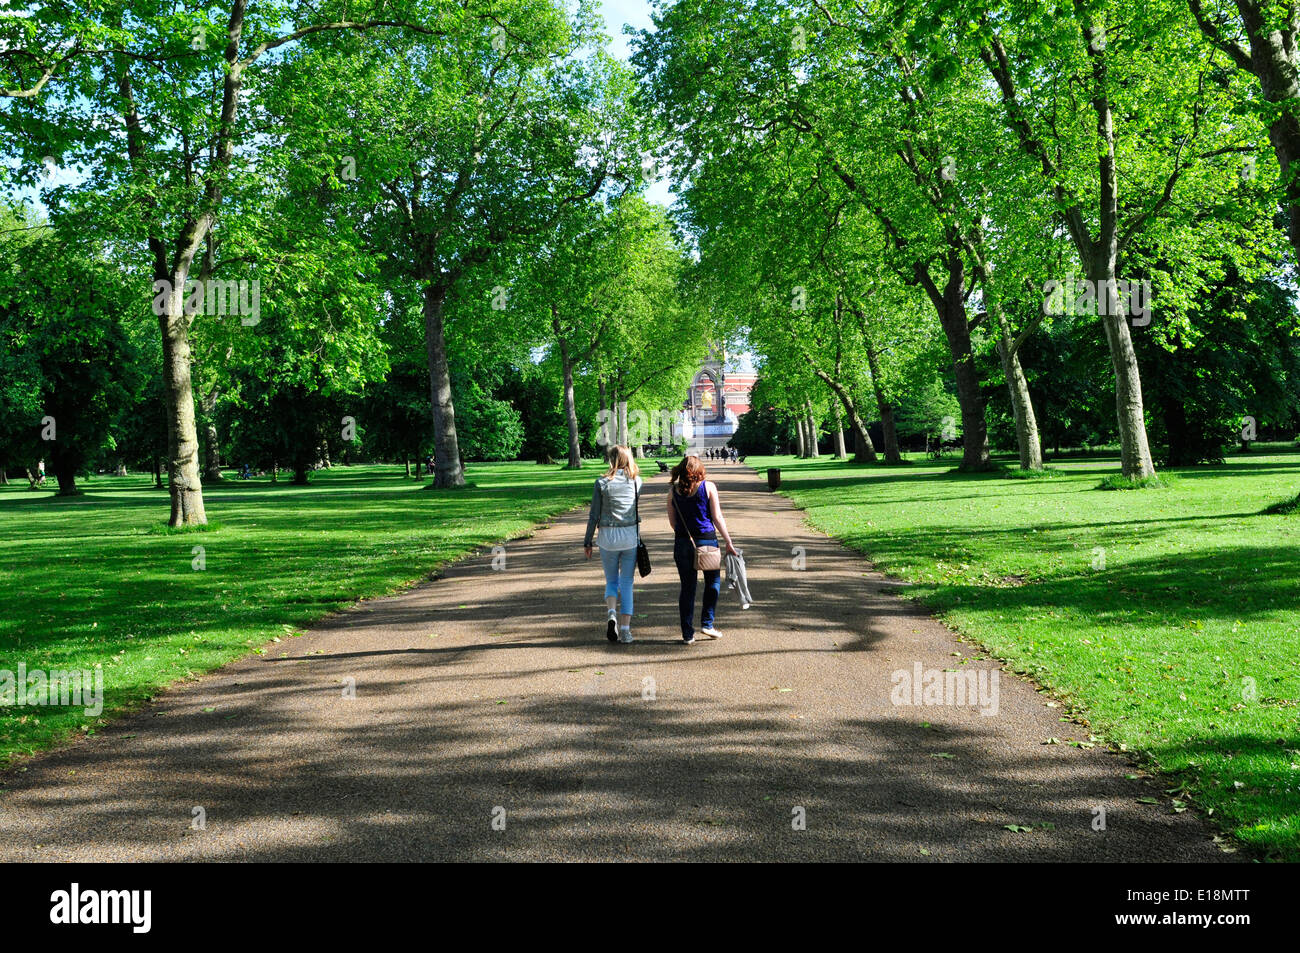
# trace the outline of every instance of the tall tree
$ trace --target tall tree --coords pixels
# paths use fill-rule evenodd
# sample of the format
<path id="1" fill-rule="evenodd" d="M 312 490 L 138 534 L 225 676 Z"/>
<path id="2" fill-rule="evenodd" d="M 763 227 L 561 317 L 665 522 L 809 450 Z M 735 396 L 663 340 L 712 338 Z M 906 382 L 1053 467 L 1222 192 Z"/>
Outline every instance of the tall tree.
<path id="1" fill-rule="evenodd" d="M 630 77 L 624 68 L 593 47 L 597 38 L 592 10 L 584 4 L 571 15 L 547 0 L 515 0 L 495 4 L 495 21 L 438 46 L 406 40 L 356 38 L 346 50 L 306 51 L 300 67 L 312 69 L 315 87 L 310 108 L 324 119 L 306 130 L 330 175 L 352 163 L 356 172 L 349 188 L 355 218 L 375 249 L 387 254 L 394 281 L 420 287 L 435 436 L 435 486 L 463 486 L 447 342 L 447 327 L 457 290 L 472 273 L 495 272 L 497 282 L 487 284 L 498 322 L 518 321 L 509 285 L 510 260 L 524 248 L 536 248 L 563 212 L 639 175 L 640 149 L 629 106 Z"/>
<path id="2" fill-rule="evenodd" d="M 322 16 L 310 2 L 269 0 L 249 10 L 248 0 L 216 0 L 179 12 L 161 0 L 149 0 L 124 7 L 109 5 L 96 25 L 96 38 L 105 55 L 77 57 L 59 67 L 67 95 L 41 98 L 42 112 L 30 126 L 23 153 L 34 165 L 45 154 L 87 170 L 84 185 L 50 196 L 56 226 L 66 218 L 70 227 L 111 227 L 147 248 L 162 343 L 163 373 L 168 412 L 168 464 L 172 526 L 206 523 L 200 476 L 192 374 L 191 326 L 197 314 L 190 278 L 225 200 L 256 167 L 256 140 L 245 103 L 259 91 L 258 72 L 283 54 L 285 48 L 340 31 L 400 28 L 427 37 L 446 37 L 458 23 L 489 21 L 492 11 L 474 5 L 450 7 L 413 0 L 409 4 L 376 0 L 339 19 Z"/>
<path id="3" fill-rule="evenodd" d="M 1136 241 L 1159 220 L 1187 215 L 1185 210 L 1215 203 L 1235 179 L 1225 163 L 1245 146 L 1249 130 L 1216 77 L 1222 71 L 1215 55 L 1198 52 L 1191 25 L 1161 6 L 1141 3 L 1080 1 L 1053 13 L 1028 13 L 1019 7 L 978 4 L 959 13 L 960 23 L 978 23 L 977 30 L 957 29 L 978 44 L 977 52 L 997 90 L 1005 122 L 1023 151 L 1036 165 L 1053 196 L 1084 275 L 1095 294 L 1114 372 L 1122 473 L 1138 480 L 1155 472 L 1147 435 L 1139 369 L 1131 335 L 1129 302 L 1120 297 L 1126 255 Z M 1005 15 L 1012 9 L 1027 14 L 1013 22 Z M 1187 64 L 1190 68 L 1169 70 L 1168 62 Z"/>

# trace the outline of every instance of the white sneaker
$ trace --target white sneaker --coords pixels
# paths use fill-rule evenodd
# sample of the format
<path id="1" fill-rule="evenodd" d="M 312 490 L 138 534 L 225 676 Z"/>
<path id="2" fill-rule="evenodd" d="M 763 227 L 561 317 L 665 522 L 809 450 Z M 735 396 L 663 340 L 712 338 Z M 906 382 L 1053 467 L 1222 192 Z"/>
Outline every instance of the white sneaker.
<path id="1" fill-rule="evenodd" d="M 629 629 L 620 629 L 619 636 L 619 642 L 623 644 L 632 644 L 634 641 L 633 637 Z"/>
<path id="2" fill-rule="evenodd" d="M 701 634 L 708 636 L 711 639 L 719 639 L 722 637 L 721 633 L 711 626 L 700 629 Z"/>

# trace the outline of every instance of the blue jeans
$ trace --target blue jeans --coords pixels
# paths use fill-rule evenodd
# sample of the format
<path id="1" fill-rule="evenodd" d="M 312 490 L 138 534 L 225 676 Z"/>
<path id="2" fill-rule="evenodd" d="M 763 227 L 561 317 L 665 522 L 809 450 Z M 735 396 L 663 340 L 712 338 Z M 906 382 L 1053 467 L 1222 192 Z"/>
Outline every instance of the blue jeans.
<path id="1" fill-rule="evenodd" d="M 636 568 L 636 548 L 620 551 L 612 551 L 601 548 L 600 553 L 606 580 L 605 597 L 619 596 L 619 613 L 630 616 L 633 612 L 633 585 Z"/>
<path id="2" fill-rule="evenodd" d="M 676 536 L 674 546 L 674 559 L 681 583 L 679 602 L 680 621 L 683 638 L 692 638 L 694 633 L 692 621 L 699 571 L 694 568 L 695 549 L 688 537 Z M 721 570 L 703 571 L 704 589 L 702 599 L 701 628 L 712 628 L 720 590 Z M 698 545 L 718 547 L 717 540 L 701 540 Z"/>

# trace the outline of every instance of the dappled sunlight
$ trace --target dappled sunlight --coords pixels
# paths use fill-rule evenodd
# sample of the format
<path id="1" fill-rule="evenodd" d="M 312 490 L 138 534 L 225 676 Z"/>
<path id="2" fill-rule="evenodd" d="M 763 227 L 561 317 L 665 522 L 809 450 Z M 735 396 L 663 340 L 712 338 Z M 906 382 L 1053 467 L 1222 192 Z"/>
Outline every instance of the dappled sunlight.
<path id="1" fill-rule="evenodd" d="M 908 590 L 994 653 L 1077 704 L 1106 739 L 1149 753 L 1168 770 L 1189 772 L 1200 803 L 1240 826 L 1247 840 L 1293 850 L 1300 845 L 1300 818 L 1294 766 L 1300 759 L 1293 706 L 1300 700 L 1300 666 L 1295 655 L 1300 622 L 1295 580 L 1300 579 L 1300 520 L 1259 514 L 1264 507 L 1291 493 L 1300 479 L 1300 452 L 1233 457 L 1223 466 L 1174 470 L 1178 482 L 1163 490 L 1099 491 L 1093 466 L 1045 480 L 998 481 L 992 474 L 969 475 L 938 471 L 896 474 L 880 467 L 847 467 L 833 480 L 820 467 L 783 459 L 784 490 L 805 509 L 812 525 L 836 536 L 909 584 Z M 1256 759 L 1244 758 L 1230 740 L 1233 729 L 1261 733 Z M 963 492 L 978 483 L 979 494 Z"/>

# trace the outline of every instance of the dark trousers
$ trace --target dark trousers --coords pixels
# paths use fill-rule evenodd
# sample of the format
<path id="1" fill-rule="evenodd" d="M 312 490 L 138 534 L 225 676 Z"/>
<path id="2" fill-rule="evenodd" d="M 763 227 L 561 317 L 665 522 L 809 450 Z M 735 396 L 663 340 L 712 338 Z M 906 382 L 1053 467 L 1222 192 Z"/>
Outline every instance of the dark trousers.
<path id="1" fill-rule="evenodd" d="M 683 638 L 691 638 L 694 633 L 692 622 L 699 572 L 694 568 L 695 550 L 689 538 L 677 536 L 674 545 L 674 560 L 681 583 L 679 602 L 680 621 Z M 704 590 L 702 598 L 701 628 L 712 628 L 720 590 L 721 570 L 704 571 Z M 702 540 L 699 545 L 717 547 L 717 540 Z"/>

